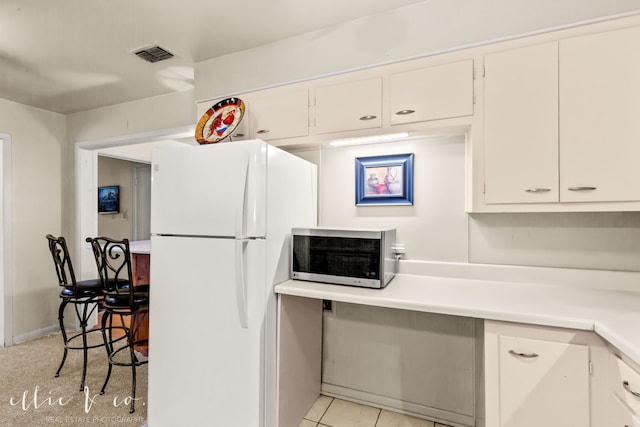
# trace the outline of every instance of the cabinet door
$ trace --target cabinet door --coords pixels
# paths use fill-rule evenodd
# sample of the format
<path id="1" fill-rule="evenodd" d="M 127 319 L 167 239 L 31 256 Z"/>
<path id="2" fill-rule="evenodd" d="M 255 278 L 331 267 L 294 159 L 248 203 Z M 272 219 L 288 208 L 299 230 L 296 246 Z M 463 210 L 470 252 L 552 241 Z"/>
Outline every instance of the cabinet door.
<path id="1" fill-rule="evenodd" d="M 640 47 L 640 28 L 632 28 L 564 40 L 560 42 L 560 169 L 561 201 L 572 202 L 603 201 L 640 201 L 640 145 Z"/>
<path id="2" fill-rule="evenodd" d="M 609 385 L 611 392 L 617 396 L 622 401 L 636 414 L 640 414 L 640 388 L 640 373 L 615 355 L 610 354 L 608 363 L 609 367 L 608 371 Z"/>
<path id="3" fill-rule="evenodd" d="M 613 393 L 609 393 L 608 412 L 608 426 L 615 427 L 640 427 L 640 420 L 634 416 L 632 412 L 628 409 L 622 403 Z"/>
<path id="4" fill-rule="evenodd" d="M 382 95 L 382 85 L 381 78 L 373 78 L 365 80 L 361 80 L 316 88 L 315 97 L 315 127 L 316 133 L 320 134 L 343 131 L 376 128 L 381 127 Z"/>
<path id="5" fill-rule="evenodd" d="M 266 140 L 308 136 L 309 120 L 308 112 L 309 108 L 308 93 L 307 88 L 284 88 L 270 89 L 256 94 L 251 105 L 251 135 L 255 138 Z"/>
<path id="6" fill-rule="evenodd" d="M 588 346 L 506 336 L 499 336 L 499 379 L 500 427 L 549 427 L 590 426 L 589 389 L 589 353 Z"/>
<path id="7" fill-rule="evenodd" d="M 473 60 L 467 60 L 459 62 L 415 70 L 392 74 L 390 78 L 390 108 L 391 116 L 390 121 L 392 125 L 414 122 L 442 119 L 473 115 Z"/>
<path id="8" fill-rule="evenodd" d="M 555 202 L 559 200 L 558 189 L 558 43 L 549 43 L 492 54 L 485 57 L 485 203 L 528 203 Z"/>

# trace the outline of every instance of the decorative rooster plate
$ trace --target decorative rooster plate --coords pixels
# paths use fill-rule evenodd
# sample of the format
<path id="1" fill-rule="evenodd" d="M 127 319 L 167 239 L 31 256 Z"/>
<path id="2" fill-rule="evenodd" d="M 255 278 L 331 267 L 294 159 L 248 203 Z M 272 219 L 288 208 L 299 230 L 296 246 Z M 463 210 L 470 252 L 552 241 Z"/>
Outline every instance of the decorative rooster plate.
<path id="1" fill-rule="evenodd" d="M 196 127 L 195 133 L 195 137 L 198 143 L 203 144 L 217 143 L 232 133 L 236 128 L 244 116 L 245 106 L 243 100 L 233 97 L 219 101 L 206 111 L 200 119 Z"/>

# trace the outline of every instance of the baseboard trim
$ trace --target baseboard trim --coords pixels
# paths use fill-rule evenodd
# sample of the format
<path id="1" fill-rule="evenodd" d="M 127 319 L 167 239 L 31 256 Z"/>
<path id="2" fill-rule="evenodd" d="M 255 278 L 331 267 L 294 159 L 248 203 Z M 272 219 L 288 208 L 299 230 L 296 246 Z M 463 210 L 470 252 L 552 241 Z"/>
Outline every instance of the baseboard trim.
<path id="1" fill-rule="evenodd" d="M 321 385 L 321 394 L 366 405 L 404 414 L 419 418 L 425 419 L 455 427 L 467 427 L 476 425 L 474 417 L 462 414 L 459 414 L 436 408 L 370 393 L 323 382 Z"/>
<path id="2" fill-rule="evenodd" d="M 59 325 L 52 325 L 47 327 L 32 331 L 24 334 L 18 335 L 13 337 L 13 343 L 17 344 L 32 340 L 49 334 L 53 332 L 59 332 L 60 330 Z"/>

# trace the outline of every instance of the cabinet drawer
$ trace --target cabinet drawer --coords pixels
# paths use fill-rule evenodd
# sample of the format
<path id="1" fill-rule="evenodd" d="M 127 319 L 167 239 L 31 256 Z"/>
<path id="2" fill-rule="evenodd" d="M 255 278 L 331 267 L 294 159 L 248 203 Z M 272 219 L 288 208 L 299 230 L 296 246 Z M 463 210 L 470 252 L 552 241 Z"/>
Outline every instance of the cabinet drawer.
<path id="1" fill-rule="evenodd" d="M 612 353 L 609 357 L 609 384 L 612 391 L 616 395 L 631 408 L 636 415 L 640 414 L 640 374 L 622 360 Z"/>
<path id="2" fill-rule="evenodd" d="M 608 420 L 607 427 L 640 427 L 640 422 L 620 400 L 614 393 L 609 393 L 609 399 Z"/>

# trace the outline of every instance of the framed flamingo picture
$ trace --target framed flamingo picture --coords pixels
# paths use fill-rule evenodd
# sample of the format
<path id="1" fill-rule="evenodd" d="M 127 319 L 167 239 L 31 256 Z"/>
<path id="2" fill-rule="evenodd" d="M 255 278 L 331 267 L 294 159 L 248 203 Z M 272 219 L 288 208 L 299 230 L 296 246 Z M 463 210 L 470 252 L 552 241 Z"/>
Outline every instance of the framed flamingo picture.
<path id="1" fill-rule="evenodd" d="M 355 201 L 356 205 L 413 205 L 413 153 L 401 154 L 367 157 L 359 157 L 355 159 Z"/>

